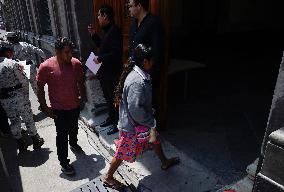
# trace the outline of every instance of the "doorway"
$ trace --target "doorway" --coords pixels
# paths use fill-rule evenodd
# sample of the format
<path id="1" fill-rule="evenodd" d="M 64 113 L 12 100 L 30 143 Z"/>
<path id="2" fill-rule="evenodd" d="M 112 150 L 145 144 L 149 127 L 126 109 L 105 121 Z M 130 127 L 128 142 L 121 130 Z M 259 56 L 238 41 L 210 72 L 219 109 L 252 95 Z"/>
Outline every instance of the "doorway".
<path id="1" fill-rule="evenodd" d="M 171 1 L 171 14 L 169 23 L 170 39 L 170 51 L 171 60 L 185 62 L 191 65 L 198 63 L 203 67 L 188 67 L 187 71 L 183 71 L 170 75 L 168 81 L 169 122 L 167 130 L 164 134 L 167 140 L 217 175 L 220 179 L 221 184 L 229 184 L 238 180 L 246 175 L 246 167 L 259 156 L 261 144 L 265 130 L 275 85 L 282 56 L 283 46 L 281 34 L 283 30 L 279 17 L 274 13 L 277 8 L 275 4 L 271 5 L 269 10 L 263 2 L 250 0 L 233 1 L 192 0 L 184 1 Z M 265 10 L 269 16 L 262 16 Z M 267 36 L 273 37 L 268 41 Z M 184 91 L 189 92 L 184 95 Z"/>

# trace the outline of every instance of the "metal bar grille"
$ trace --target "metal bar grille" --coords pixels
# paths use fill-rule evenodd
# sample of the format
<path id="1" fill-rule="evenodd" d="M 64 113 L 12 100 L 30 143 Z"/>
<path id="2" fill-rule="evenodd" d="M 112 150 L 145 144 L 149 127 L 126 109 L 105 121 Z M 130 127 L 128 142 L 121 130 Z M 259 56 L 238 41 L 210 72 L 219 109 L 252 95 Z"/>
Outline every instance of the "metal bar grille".
<path id="1" fill-rule="evenodd" d="M 77 188 L 71 191 L 72 192 L 130 192 L 132 191 L 128 188 L 124 188 L 120 190 L 115 190 L 104 186 L 100 178 L 101 177 L 97 177 L 97 178 Z"/>

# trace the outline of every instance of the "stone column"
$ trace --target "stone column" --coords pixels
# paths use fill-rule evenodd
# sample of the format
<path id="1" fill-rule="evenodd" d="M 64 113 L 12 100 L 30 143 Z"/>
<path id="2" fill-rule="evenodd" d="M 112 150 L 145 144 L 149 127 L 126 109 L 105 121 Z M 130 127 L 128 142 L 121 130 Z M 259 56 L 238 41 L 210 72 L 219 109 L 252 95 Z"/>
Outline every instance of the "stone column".
<path id="1" fill-rule="evenodd" d="M 53 36 L 57 36 L 57 32 L 56 27 L 57 27 L 56 24 L 56 19 L 54 7 L 54 2 L 51 0 L 49 0 L 48 3 L 49 13 L 50 15 L 51 25 Z"/>
<path id="2" fill-rule="evenodd" d="M 30 11 L 32 18 L 33 25 L 34 27 L 34 31 L 31 32 L 35 33 L 39 33 L 39 28 L 38 24 L 37 20 L 38 21 L 36 13 L 36 1 L 34 0 L 29 0 L 30 2 Z"/>
<path id="3" fill-rule="evenodd" d="M 261 151 L 261 155 L 259 160 L 256 172 L 257 175 L 263 168 L 263 164 L 264 160 L 268 158 L 266 158 L 267 152 L 269 156 L 271 153 L 271 148 L 269 151 L 267 148 L 269 140 L 269 138 L 274 137 L 271 133 L 278 131 L 277 134 L 277 137 L 280 138 L 281 136 L 284 137 L 284 133 L 283 131 L 279 131 L 283 126 L 284 128 L 284 57 L 283 55 L 282 59 L 277 80 L 276 86 L 275 88 L 272 102 L 266 130 L 262 145 Z M 275 161 L 280 161 L 280 160 L 276 158 L 281 156 L 275 156 Z M 265 167 L 267 168 L 268 164 L 269 164 L 268 160 L 266 160 L 266 164 Z M 281 161 L 284 161 L 284 159 L 281 159 Z"/>
<path id="4" fill-rule="evenodd" d="M 70 17 L 71 15 L 71 17 L 69 22 L 72 23 L 73 29 L 71 29 L 74 37 L 74 41 L 77 41 L 75 42 L 74 42 L 76 46 L 79 49 L 77 50 L 81 50 L 81 43 L 80 43 L 81 41 L 79 32 L 78 27 L 78 23 L 76 11 L 76 7 L 78 2 L 73 1 L 75 0 L 70 0 L 70 9 L 72 9 L 68 11 L 71 11 Z M 80 59 L 82 59 L 81 57 Z"/>
<path id="5" fill-rule="evenodd" d="M 97 125 L 101 122 L 100 118 L 98 118 L 102 113 L 106 112 L 107 108 L 106 102 L 103 96 L 103 93 L 100 84 L 99 80 L 95 78 L 95 76 L 88 69 L 86 72 L 86 77 L 85 84 L 86 88 L 87 102 L 84 109 L 81 113 L 81 119 L 89 126 L 95 130 L 96 125 Z"/>
<path id="6" fill-rule="evenodd" d="M 57 11 L 59 21 L 57 22 L 59 22 L 59 26 L 58 26 L 60 30 L 62 36 L 69 37 L 68 29 L 68 25 L 66 12 L 66 8 L 65 5 L 66 7 L 64 0 L 57 0 L 53 2 L 56 4 L 56 5 L 58 12 Z"/>
<path id="7" fill-rule="evenodd" d="M 258 174 L 261 170 L 263 166 L 263 162 L 266 155 L 266 150 L 269 138 L 272 132 L 276 131 L 283 127 L 284 127 L 284 55 L 282 58 L 282 62 L 281 62 L 278 76 L 277 81 L 274 92 L 273 98 L 269 115 L 265 134 L 262 145 L 260 159 L 259 157 L 259 161 L 257 161 L 251 166 L 255 167 L 257 165 L 256 169 L 252 172 L 253 180 L 255 180 L 256 174 Z M 283 135 L 283 132 L 279 132 L 282 133 Z"/>
<path id="8" fill-rule="evenodd" d="M 28 16 L 27 14 L 27 16 L 28 18 L 31 31 L 35 31 L 34 26 L 33 17 L 31 7 L 30 0 L 25 0 L 26 5 L 27 9 Z"/>
<path id="9" fill-rule="evenodd" d="M 267 144 L 272 142 L 268 142 L 269 138 L 273 140 L 273 136 L 277 135 L 277 138 L 281 138 L 280 134 L 284 139 L 284 131 L 279 131 L 284 125 L 284 57 L 283 55 L 278 76 L 277 82 L 275 88 L 272 102 L 270 112 L 267 123 L 267 126 L 261 149 L 261 154 L 259 159 L 255 160 L 255 162 L 247 167 L 248 176 L 242 180 L 231 186 L 227 186 L 223 189 L 234 189 L 237 191 L 247 192 L 251 192 L 255 188 L 254 191 L 258 191 L 257 190 L 254 185 L 255 185 L 256 176 L 263 168 L 263 163 L 266 158 L 267 152 Z M 268 152 L 268 160 L 266 160 L 265 168 L 264 173 L 266 169 L 271 170 L 269 166 L 272 165 L 274 164 L 268 161 L 272 159 L 270 154 L 276 154 L 272 152 L 271 148 Z M 276 159 L 282 156 L 278 155 L 278 156 L 274 155 L 274 161 L 284 161 L 284 159 Z M 258 184 L 260 180 L 265 180 L 258 175 Z M 274 135 L 270 133 L 276 132 L 274 131 L 278 131 Z M 284 150 L 283 153 L 284 155 Z M 258 174 L 261 175 L 263 174 Z"/>
<path id="10" fill-rule="evenodd" d="M 266 145 L 265 156 L 261 165 L 261 170 L 257 173 L 254 185 L 253 192 L 261 192 L 259 191 L 268 192 L 284 192 L 284 173 L 283 169 L 284 165 L 284 128 L 282 128 L 275 131 L 269 135 L 268 141 Z"/>
<path id="11" fill-rule="evenodd" d="M 72 23 L 71 27 L 72 35 L 73 40 L 76 45 L 76 49 L 77 47 L 79 52 L 80 58 L 82 61 L 86 61 L 86 60 L 90 54 L 91 51 L 94 51 L 94 46 L 88 33 L 87 27 L 93 17 L 94 13 L 93 12 L 93 4 L 92 0 L 86 0 L 82 1 L 70 0 L 68 5 L 70 10 L 69 15 L 69 23 Z"/>
<path id="12" fill-rule="evenodd" d="M 265 156 L 265 151 L 269 136 L 271 133 L 279 129 L 284 126 L 284 56 L 282 57 L 282 61 L 281 63 L 278 77 L 275 89 L 271 107 L 267 125 L 266 131 L 263 142 L 261 152 L 262 156 Z"/>

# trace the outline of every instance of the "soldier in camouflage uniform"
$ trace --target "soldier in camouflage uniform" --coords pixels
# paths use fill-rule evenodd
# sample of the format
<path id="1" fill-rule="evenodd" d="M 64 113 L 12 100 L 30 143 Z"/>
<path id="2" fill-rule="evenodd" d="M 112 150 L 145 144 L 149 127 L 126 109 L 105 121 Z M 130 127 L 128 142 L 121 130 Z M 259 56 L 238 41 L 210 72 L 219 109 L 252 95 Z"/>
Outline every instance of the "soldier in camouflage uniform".
<path id="1" fill-rule="evenodd" d="M 20 152 L 26 151 L 28 146 L 24 139 L 22 138 L 21 117 L 26 124 L 27 130 L 33 141 L 33 148 L 36 149 L 40 148 L 43 145 L 44 141 L 38 134 L 36 129 L 30 102 L 25 96 L 25 90 L 23 85 L 26 83 L 27 79 L 25 76 L 19 63 L 9 58 L 13 55 L 13 50 L 12 46 L 5 42 L 1 42 L 0 49 L 0 102 L 7 115 L 10 120 L 11 124 L 11 132 L 17 141 L 19 148 Z"/>
<path id="2" fill-rule="evenodd" d="M 6 35 L 7 40 L 11 43 L 12 43 L 14 47 L 13 46 L 14 51 L 14 55 L 13 59 L 22 61 L 26 60 L 27 64 L 30 64 L 30 83 L 32 88 L 36 95 L 37 95 L 37 87 L 36 80 L 37 68 L 39 64 L 41 61 L 38 63 L 36 54 L 37 55 L 43 60 L 47 59 L 46 58 L 46 56 L 44 52 L 40 49 L 39 48 L 25 42 L 19 42 L 19 38 L 17 34 L 14 32 L 7 32 Z"/>

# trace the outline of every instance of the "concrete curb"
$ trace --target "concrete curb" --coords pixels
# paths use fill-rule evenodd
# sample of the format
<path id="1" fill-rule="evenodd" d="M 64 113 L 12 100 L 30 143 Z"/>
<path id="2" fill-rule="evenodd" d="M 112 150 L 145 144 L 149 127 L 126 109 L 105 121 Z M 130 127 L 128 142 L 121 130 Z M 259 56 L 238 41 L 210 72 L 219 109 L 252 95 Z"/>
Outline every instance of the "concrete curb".
<path id="1" fill-rule="evenodd" d="M 166 172 L 162 172 L 160 169 L 160 165 L 158 160 L 152 152 L 145 152 L 142 157 L 137 159 L 137 162 L 131 164 L 126 162 L 119 168 L 120 175 L 119 177 L 127 183 L 131 183 L 139 191 L 158 191 L 162 188 L 164 192 L 171 191 L 193 191 L 191 192 L 215 191 L 221 188 L 218 184 L 217 176 L 211 173 L 199 164 L 177 149 L 167 141 L 162 141 L 165 153 L 170 156 L 178 156 L 181 160 L 182 163 L 178 166 Z M 110 136 L 106 135 L 107 129 L 102 129 L 88 125 L 90 121 L 81 114 L 81 118 L 80 127 L 84 129 L 86 133 L 97 147 L 97 149 L 102 151 L 104 153 L 103 157 L 106 158 L 107 162 L 110 162 L 116 150 L 113 142 L 114 138 L 118 138 L 118 134 Z M 97 120 L 101 121 L 102 117 Z M 161 180 L 158 178 L 164 178 Z"/>

